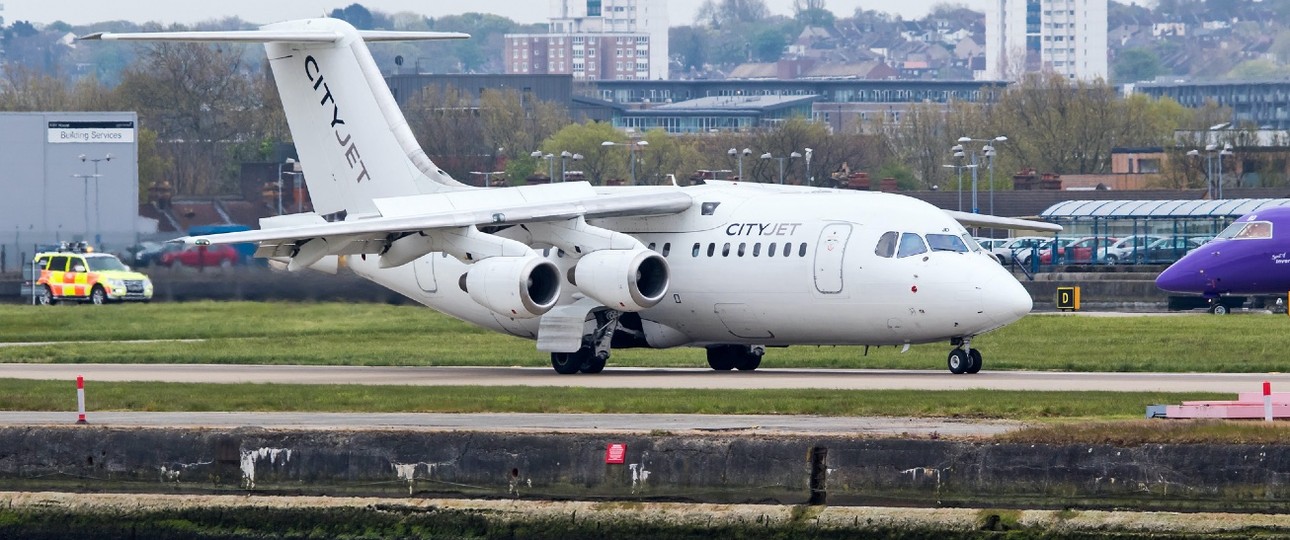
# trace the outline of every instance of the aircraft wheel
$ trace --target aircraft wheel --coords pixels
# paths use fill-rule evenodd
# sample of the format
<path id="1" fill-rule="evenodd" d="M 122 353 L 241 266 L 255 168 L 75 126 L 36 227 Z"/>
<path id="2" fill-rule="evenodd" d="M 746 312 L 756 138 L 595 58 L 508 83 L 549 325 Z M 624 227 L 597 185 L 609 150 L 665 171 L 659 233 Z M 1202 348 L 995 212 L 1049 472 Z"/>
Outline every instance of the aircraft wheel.
<path id="1" fill-rule="evenodd" d="M 1210 313 L 1217 315 L 1225 315 L 1229 313 L 1229 308 L 1221 303 L 1216 303 L 1209 309 Z"/>
<path id="2" fill-rule="evenodd" d="M 982 355 L 979 350 L 974 348 L 969 351 L 969 359 L 970 363 L 964 373 L 973 374 L 977 373 L 981 370 L 983 363 Z"/>
<path id="3" fill-rule="evenodd" d="M 551 354 L 552 366 L 558 374 L 573 374 L 578 372 L 581 368 L 585 359 L 579 356 L 577 352 L 573 353 L 566 353 L 556 352 Z"/>
<path id="4" fill-rule="evenodd" d="M 961 348 L 954 348 L 949 354 L 947 361 L 949 371 L 954 374 L 962 374 L 966 372 L 971 362 L 969 354 Z"/>
<path id="5" fill-rule="evenodd" d="M 750 350 L 745 349 L 741 350 L 734 363 L 734 367 L 741 371 L 752 371 L 758 368 L 760 364 L 762 356 L 754 353 Z"/>
<path id="6" fill-rule="evenodd" d="M 718 371 L 729 371 L 735 368 L 736 364 L 736 359 L 729 346 L 712 346 L 707 349 L 707 359 L 711 368 Z"/>
<path id="7" fill-rule="evenodd" d="M 593 374 L 602 372 L 608 359 L 608 355 L 603 357 L 593 353 L 587 355 L 579 370 L 583 373 Z M 581 355 L 583 350 L 591 352 L 589 348 L 584 348 L 575 354 Z"/>

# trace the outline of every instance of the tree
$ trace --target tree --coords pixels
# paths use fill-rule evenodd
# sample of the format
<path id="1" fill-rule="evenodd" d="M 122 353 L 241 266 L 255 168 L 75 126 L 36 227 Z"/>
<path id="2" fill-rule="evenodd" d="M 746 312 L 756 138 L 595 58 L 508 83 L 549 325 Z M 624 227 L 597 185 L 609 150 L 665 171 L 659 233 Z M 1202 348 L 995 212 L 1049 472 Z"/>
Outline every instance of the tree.
<path id="1" fill-rule="evenodd" d="M 167 43 L 154 44 L 124 73 L 117 91 L 123 108 L 138 111 L 141 123 L 156 130 L 161 154 L 171 170 L 167 171 L 178 194 L 211 194 L 234 191 L 237 158 L 245 151 L 238 146 L 249 141 L 256 147 L 263 135 L 256 132 L 256 118 L 266 114 L 262 102 L 255 98 L 253 75 L 243 69 L 241 47 L 217 47 L 191 43 Z"/>
<path id="2" fill-rule="evenodd" d="M 375 19 L 371 11 L 360 4 L 354 3 L 342 9 L 337 8 L 332 10 L 330 17 L 344 20 L 360 30 L 368 30 L 375 29 Z"/>
<path id="3" fill-rule="evenodd" d="M 771 16 L 764 0 L 706 0 L 700 6 L 696 16 L 696 24 L 704 24 L 713 28 L 720 28 L 727 25 L 739 23 L 751 23 L 763 20 Z"/>
<path id="4" fill-rule="evenodd" d="M 1121 51 L 1117 57 L 1112 68 L 1114 81 L 1120 82 L 1147 81 L 1153 79 L 1163 71 L 1158 58 L 1152 51 L 1140 48 L 1132 48 Z"/>
<path id="5" fill-rule="evenodd" d="M 601 145 L 605 141 L 621 143 L 626 142 L 621 131 L 606 123 L 590 122 L 582 124 L 571 124 L 558 131 L 543 143 L 542 152 L 558 156 L 564 151 L 584 155 L 580 165 L 589 183 L 602 186 L 607 179 L 624 179 L 628 177 L 628 158 L 626 148 Z"/>
<path id="6" fill-rule="evenodd" d="M 832 27 L 836 21 L 836 16 L 825 8 L 825 0 L 794 0 L 794 19 L 800 24 L 806 26 L 813 26 Z"/>

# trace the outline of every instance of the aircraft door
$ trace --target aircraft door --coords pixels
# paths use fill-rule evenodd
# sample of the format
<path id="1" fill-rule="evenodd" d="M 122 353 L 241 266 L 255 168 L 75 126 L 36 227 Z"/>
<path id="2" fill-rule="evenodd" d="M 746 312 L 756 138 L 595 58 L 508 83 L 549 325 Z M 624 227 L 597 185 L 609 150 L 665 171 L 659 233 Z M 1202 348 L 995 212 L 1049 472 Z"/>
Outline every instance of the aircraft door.
<path id="1" fill-rule="evenodd" d="M 852 230 L 851 224 L 845 223 L 830 223 L 823 228 L 816 246 L 814 269 L 814 276 L 815 288 L 819 293 L 832 295 L 841 293 L 843 289 L 844 257 L 848 239 Z"/>
<path id="2" fill-rule="evenodd" d="M 434 270 L 434 260 L 442 256 L 440 253 L 432 253 L 416 259 L 412 264 L 414 269 L 416 282 L 421 290 L 427 293 L 433 293 L 437 292 L 437 283 Z"/>

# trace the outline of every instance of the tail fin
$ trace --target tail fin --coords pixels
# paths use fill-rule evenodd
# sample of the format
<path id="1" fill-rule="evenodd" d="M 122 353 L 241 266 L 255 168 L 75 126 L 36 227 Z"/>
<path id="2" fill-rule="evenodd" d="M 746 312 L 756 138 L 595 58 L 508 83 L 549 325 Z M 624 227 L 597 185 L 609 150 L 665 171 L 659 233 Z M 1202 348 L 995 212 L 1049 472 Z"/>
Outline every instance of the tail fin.
<path id="1" fill-rule="evenodd" d="M 305 171 L 309 192 L 317 213 L 326 215 L 342 211 L 353 217 L 378 213 L 372 199 L 467 189 L 436 166 L 417 143 L 364 42 L 364 37 L 373 41 L 456 39 L 469 37 L 465 34 L 421 32 L 361 32 L 339 19 L 308 19 L 271 24 L 254 31 L 94 34 L 81 39 L 157 41 L 240 42 L 264 42 L 295 144 Z"/>

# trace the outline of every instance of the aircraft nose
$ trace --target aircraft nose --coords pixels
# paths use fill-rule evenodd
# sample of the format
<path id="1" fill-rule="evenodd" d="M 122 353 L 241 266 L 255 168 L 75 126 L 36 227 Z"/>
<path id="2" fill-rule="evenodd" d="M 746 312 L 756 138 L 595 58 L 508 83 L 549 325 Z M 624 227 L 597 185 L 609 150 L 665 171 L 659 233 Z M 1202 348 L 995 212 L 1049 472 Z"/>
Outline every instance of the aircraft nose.
<path id="1" fill-rule="evenodd" d="M 1032 297 L 1020 282 L 1000 266 L 996 265 L 992 277 L 987 281 L 988 287 L 983 292 L 983 298 L 986 314 L 991 320 L 1000 325 L 1009 324 L 1029 314 L 1033 306 Z"/>
<path id="2" fill-rule="evenodd" d="M 1193 293 L 1202 292 L 1205 287 L 1205 278 L 1195 266 L 1194 262 L 1185 257 L 1167 268 L 1155 279 L 1156 286 L 1161 290 L 1173 292 L 1189 292 Z"/>

